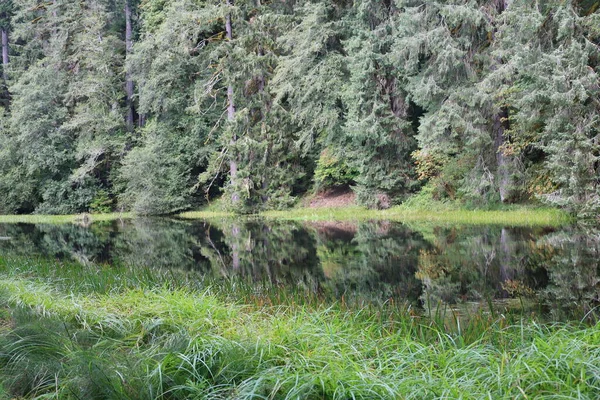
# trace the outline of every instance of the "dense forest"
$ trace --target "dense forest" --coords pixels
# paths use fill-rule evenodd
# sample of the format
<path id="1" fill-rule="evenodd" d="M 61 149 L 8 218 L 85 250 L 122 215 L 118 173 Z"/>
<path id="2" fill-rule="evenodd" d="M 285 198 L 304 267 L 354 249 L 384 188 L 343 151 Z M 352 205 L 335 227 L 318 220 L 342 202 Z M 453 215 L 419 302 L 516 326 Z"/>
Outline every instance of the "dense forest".
<path id="1" fill-rule="evenodd" d="M 160 214 L 195 208 L 217 198 L 239 213 L 289 207 L 301 195 L 343 184 L 352 188 L 360 205 L 383 208 L 400 203 L 416 193 L 429 198 L 479 206 L 507 203 L 546 202 L 586 215 L 600 207 L 600 47 L 600 1 L 540 0 L 102 0 L 1 0 L 0 9 L 2 48 L 0 103 L 0 213 L 68 213 L 90 211 L 131 210 L 145 214 Z"/>

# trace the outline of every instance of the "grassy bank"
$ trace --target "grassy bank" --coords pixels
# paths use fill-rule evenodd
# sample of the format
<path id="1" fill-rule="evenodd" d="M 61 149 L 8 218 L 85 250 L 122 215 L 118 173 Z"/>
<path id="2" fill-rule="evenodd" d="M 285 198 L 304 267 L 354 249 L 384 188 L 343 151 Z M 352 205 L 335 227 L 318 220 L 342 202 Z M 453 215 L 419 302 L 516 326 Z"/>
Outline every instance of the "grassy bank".
<path id="1" fill-rule="evenodd" d="M 459 325 L 440 315 L 420 316 L 405 306 L 384 305 L 352 308 L 339 304 L 325 306 L 293 295 L 276 301 L 255 291 L 236 297 L 238 289 L 233 282 L 226 291 L 175 272 L 94 266 L 67 265 L 49 261 L 16 259 L 0 261 L 0 298 L 2 305 L 0 336 L 0 376 L 10 397 L 72 399 L 351 399 L 519 398 L 550 397 L 575 398 L 597 398 L 600 394 L 600 326 L 573 324 L 544 325 L 529 318 L 478 313 Z"/>
<path id="2" fill-rule="evenodd" d="M 131 213 L 108 213 L 106 214 L 84 214 L 62 215 L 43 215 L 35 214 L 13 215 L 0 215 L 0 223 L 21 223 L 44 224 L 64 224 L 68 223 L 89 224 L 95 222 L 110 221 L 122 219 L 129 219 L 135 216 Z"/>
<path id="3" fill-rule="evenodd" d="M 279 211 L 268 211 L 249 216 L 277 220 L 312 221 L 346 221 L 389 220 L 401 222 L 433 223 L 442 225 L 449 224 L 476 225 L 496 224 L 507 226 L 558 226 L 573 222 L 573 218 L 566 212 L 553 208 L 516 206 L 512 207 L 505 207 L 499 210 L 468 210 L 442 203 L 436 203 L 418 204 L 409 203 L 384 210 L 373 210 L 355 206 L 349 206 L 333 208 L 316 208 L 302 207 Z M 110 213 L 105 214 L 45 215 L 0 215 L 0 223 L 9 223 L 62 224 L 69 223 L 88 224 L 96 222 L 136 218 L 135 213 Z M 185 219 L 194 219 L 239 218 L 236 214 L 219 210 L 218 204 L 198 211 L 193 211 L 181 213 L 175 216 Z"/>
<path id="4" fill-rule="evenodd" d="M 549 208 L 519 208 L 495 211 L 475 210 L 445 209 L 440 210 L 417 208 L 412 209 L 407 207 L 401 206 L 385 210 L 371 210 L 355 206 L 350 207 L 332 208 L 298 208 L 282 211 L 267 211 L 259 215 L 268 219 L 305 221 L 353 221 L 376 220 L 389 220 L 401 222 L 417 222 L 443 224 L 465 224 L 472 225 L 499 224 L 507 226 L 557 226 L 572 222 L 571 216 L 561 210 Z M 212 212 L 197 211 L 179 214 L 179 217 L 189 219 L 203 219 L 210 218 L 216 215 Z M 215 216 L 232 216 L 230 214 L 225 214 L 221 213 Z"/>

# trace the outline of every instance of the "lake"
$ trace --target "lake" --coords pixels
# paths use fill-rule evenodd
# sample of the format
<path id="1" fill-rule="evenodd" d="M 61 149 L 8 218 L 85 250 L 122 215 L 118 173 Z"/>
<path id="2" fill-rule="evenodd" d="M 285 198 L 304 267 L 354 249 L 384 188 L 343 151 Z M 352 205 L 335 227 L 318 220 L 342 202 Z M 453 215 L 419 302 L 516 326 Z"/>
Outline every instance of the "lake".
<path id="1" fill-rule="evenodd" d="M 98 223 L 90 225 L 0 224 L 0 257 L 41 257 L 93 265 L 125 265 L 142 268 L 173 270 L 196 275 L 208 280 L 239 282 L 258 287 L 269 287 L 313 296 L 324 302 L 343 302 L 348 304 L 385 303 L 408 305 L 418 312 L 436 312 L 446 309 L 458 315 L 482 308 L 502 312 L 533 313 L 551 321 L 596 319 L 600 302 L 600 229 L 573 226 L 522 228 L 495 226 L 435 226 L 384 221 L 362 222 L 311 222 L 267 221 L 259 219 L 190 221 L 165 218 L 140 218 Z"/>

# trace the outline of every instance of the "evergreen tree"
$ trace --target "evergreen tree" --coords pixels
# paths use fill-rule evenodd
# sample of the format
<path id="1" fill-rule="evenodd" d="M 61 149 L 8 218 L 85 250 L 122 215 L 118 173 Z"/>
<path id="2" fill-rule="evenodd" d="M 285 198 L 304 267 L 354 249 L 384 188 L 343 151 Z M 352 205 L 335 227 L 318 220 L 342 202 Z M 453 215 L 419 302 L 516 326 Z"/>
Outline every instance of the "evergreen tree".
<path id="1" fill-rule="evenodd" d="M 513 142 L 506 150 L 526 155 L 530 164 L 536 162 L 540 164 L 539 172 L 533 170 L 532 181 L 527 185 L 535 194 L 552 203 L 569 207 L 584 213 L 597 208 L 600 204 L 598 185 L 599 172 L 598 167 L 599 102 L 598 71 L 598 16 L 579 16 L 572 4 L 559 1 L 546 3 L 545 8 L 525 1 L 514 1 L 507 13 L 507 22 L 500 32 L 498 53 L 507 61 L 504 70 L 496 73 L 513 76 L 511 84 L 500 85 L 495 83 L 503 77 L 491 76 L 492 82 L 511 109 L 511 135 Z M 545 179 L 545 184 L 538 189 L 532 188 L 539 179 Z"/>
<path id="2" fill-rule="evenodd" d="M 207 57 L 206 47 L 218 34 L 217 22 L 210 22 L 213 16 L 201 1 L 195 2 L 180 0 L 170 2 L 149 0 L 142 3 L 140 8 L 141 30 L 140 40 L 135 44 L 132 55 L 128 60 L 139 95 L 139 111 L 147 121 L 146 125 L 138 131 L 132 143 L 133 147 L 124 159 L 124 165 L 119 173 L 118 186 L 124 189 L 119 199 L 122 206 L 144 214 L 163 214 L 191 207 L 198 202 L 196 185 L 197 175 L 205 169 L 207 160 L 214 148 L 206 144 L 211 131 L 211 123 L 219 117 L 214 102 L 206 93 L 205 82 L 212 77 L 211 59 Z M 206 21 L 201 25 L 198 21 Z"/>
<path id="3" fill-rule="evenodd" d="M 215 99 L 223 98 L 228 123 L 217 121 L 219 133 L 214 136 L 213 142 L 220 151 L 212 156 L 209 169 L 200 177 L 208 190 L 218 174 L 224 172 L 225 160 L 229 165 L 229 181 L 225 188 L 225 197 L 237 212 L 253 212 L 266 208 L 277 208 L 291 204 L 294 184 L 303 174 L 299 155 L 294 144 L 296 133 L 290 126 L 289 113 L 274 103 L 272 91 L 273 72 L 277 66 L 280 49 L 275 39 L 281 32 L 280 17 L 276 14 L 268 14 L 269 6 L 251 2 L 237 2 L 235 7 L 220 8 L 226 30 L 220 35 L 227 40 L 216 41 L 208 48 L 211 58 L 215 60 L 215 73 L 204 85 L 209 88 L 207 92 L 212 93 Z M 233 25 L 228 29 L 228 21 Z"/>
<path id="4" fill-rule="evenodd" d="M 191 0 L 6 0 L 0 3 L 0 34 L 2 41 L 0 140 L 0 211 L 62 213 L 128 208 L 142 214 L 162 214 L 193 208 L 220 196 L 237 212 L 246 213 L 288 206 L 309 189 L 349 184 L 362 205 L 381 208 L 400 203 L 425 183 L 425 193 L 477 206 L 539 199 L 590 216 L 600 206 L 598 133 L 600 109 L 599 91 L 600 1 L 586 0 L 532 2 L 524 0 L 356 0 L 297 0 L 290 2 Z"/>
<path id="5" fill-rule="evenodd" d="M 354 9 L 353 22 L 353 36 L 347 42 L 348 59 L 350 79 L 345 88 L 347 116 L 344 126 L 345 147 L 353 165 L 358 171 L 356 192 L 358 201 L 366 205 L 385 208 L 390 206 L 392 200 L 399 201 L 416 188 L 416 178 L 412 164 L 411 153 L 417 148 L 411 119 L 415 118 L 415 106 L 410 104 L 406 88 L 406 78 L 402 69 L 398 68 L 393 55 L 393 18 L 400 12 L 393 3 L 374 1 L 363 1 Z"/>
<path id="6" fill-rule="evenodd" d="M 494 1 L 403 2 L 404 10 L 396 19 L 397 34 L 394 46 L 395 60 L 402 65 L 407 76 L 407 90 L 411 99 L 425 111 L 418 128 L 419 151 L 415 155 L 420 164 L 433 164 L 437 196 L 460 197 L 470 201 L 487 202 L 499 200 L 503 157 L 498 155 L 502 139 L 502 111 L 491 94 L 482 91 L 478 84 L 490 70 L 498 67 L 497 62 L 489 53 L 497 23 L 504 9 Z"/>
<path id="7" fill-rule="evenodd" d="M 7 210 L 64 213 L 86 210 L 97 195 L 110 186 L 109 176 L 113 158 L 120 147 L 118 134 L 123 124 L 120 104 L 120 72 L 123 67 L 123 58 L 119 51 L 123 43 L 116 33 L 106 28 L 111 25 L 109 5 L 100 0 L 83 3 L 57 2 L 32 5 L 27 0 L 18 0 L 23 2 L 21 10 L 15 18 L 15 38 L 24 43 L 14 64 L 13 106 L 8 132 L 4 132 L 5 145 L 9 153 L 3 183 L 9 198 L 14 200 L 6 204 Z"/>

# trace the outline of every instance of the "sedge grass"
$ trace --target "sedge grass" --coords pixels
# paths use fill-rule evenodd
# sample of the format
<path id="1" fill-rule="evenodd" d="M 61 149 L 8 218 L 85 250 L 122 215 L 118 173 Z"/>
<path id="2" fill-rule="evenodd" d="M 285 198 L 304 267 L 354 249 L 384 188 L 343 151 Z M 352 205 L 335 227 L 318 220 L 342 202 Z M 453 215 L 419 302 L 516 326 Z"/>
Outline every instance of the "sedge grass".
<path id="1" fill-rule="evenodd" d="M 535 208 L 523 207 L 509 208 L 502 210 L 470 210 L 451 208 L 428 208 L 404 206 L 399 206 L 384 210 L 373 210 L 355 206 L 334 208 L 297 208 L 281 211 L 266 211 L 252 216 L 275 220 L 300 221 L 350 221 L 387 220 L 401 222 L 434 223 L 438 224 L 528 226 L 559 226 L 573 222 L 573 218 L 566 212 L 551 208 Z M 110 221 L 122 219 L 131 219 L 137 217 L 132 213 L 109 213 L 106 214 L 46 215 L 33 214 L 29 215 L 0 215 L 0 223 L 64 224 L 69 223 L 89 224 L 95 222 Z M 245 218 L 249 216 L 241 216 L 230 212 L 215 210 L 214 207 L 205 210 L 185 212 L 177 215 L 178 219 L 220 219 Z"/>
<path id="2" fill-rule="evenodd" d="M 113 269 L 100 266 L 83 266 L 78 270 L 54 261 L 12 259 L 0 263 L 0 296 L 9 328 L 0 331 L 0 375 L 5 389 L 14 397 L 46 399 L 364 399 L 515 398 L 597 398 L 600 394 L 600 326 L 575 323 L 543 324 L 535 319 L 482 313 L 472 316 L 458 330 L 448 325 L 441 312 L 421 317 L 408 307 L 387 304 L 357 307 L 336 303 L 328 305 L 293 296 L 279 301 L 260 302 L 249 292 L 237 299 L 235 295 L 242 287 L 231 283 L 231 292 L 172 273 L 170 277 L 158 270 L 137 271 L 124 266 Z"/>
<path id="3" fill-rule="evenodd" d="M 452 224 L 463 225 L 492 225 L 515 226 L 558 226 L 570 223 L 572 219 L 567 213 L 557 209 L 547 208 L 519 208 L 503 210 L 473 210 L 445 209 L 437 210 L 416 208 L 412 209 L 400 206 L 391 208 L 387 210 L 372 210 L 354 206 L 349 207 L 329 208 L 298 208 L 282 211 L 267 211 L 256 215 L 267 219 L 297 221 L 350 221 L 387 220 L 401 222 L 432 223 L 444 225 Z M 179 218 L 189 219 L 234 218 L 234 214 L 197 211 L 178 214 Z"/>
<path id="4" fill-rule="evenodd" d="M 0 223 L 19 223 L 42 224 L 58 224 L 77 223 L 86 225 L 95 222 L 110 221 L 124 219 L 130 219 L 135 216 L 131 213 L 107 213 L 103 214 L 83 214 L 61 215 L 21 214 L 23 215 L 0 215 Z"/>
<path id="5" fill-rule="evenodd" d="M 447 224 L 476 225 L 489 225 L 500 224 L 506 226 L 557 226 L 565 224 L 571 221 L 569 215 L 557 209 L 545 209 L 541 208 L 535 209 L 524 208 L 511 210 L 492 211 L 484 210 L 439 210 L 413 209 L 402 207 L 396 207 L 386 210 L 369 210 L 357 207 L 336 209 L 296 209 L 288 211 L 277 211 L 267 212 L 263 214 L 267 218 L 291 220 L 312 221 L 335 220 L 388 220 L 402 222 L 413 222 Z"/>
<path id="6" fill-rule="evenodd" d="M 255 398 L 347 399 L 448 398 L 522 398 L 557 395 L 573 398 L 593 398 L 599 394 L 600 355 L 598 326 L 561 325 L 544 326 L 531 321 L 492 321 L 470 341 L 455 333 L 448 333 L 436 324 L 400 313 L 383 316 L 372 310 L 344 310 L 337 308 L 277 307 L 259 308 L 227 303 L 210 294 L 168 290 L 136 290 L 114 295 L 84 296 L 64 296 L 50 287 L 29 282 L 3 280 L 1 286 L 4 296 L 16 313 L 29 314 L 28 320 L 15 316 L 14 340 L 1 344 L 6 387 L 14 388 L 15 382 L 27 382 L 28 393 L 16 393 L 30 397 L 58 394 L 55 398 L 69 398 L 71 392 L 90 397 L 90 392 L 82 392 L 81 381 L 90 381 L 82 387 L 100 386 L 125 398 Z M 97 364 L 107 377 L 95 376 L 85 369 L 77 370 L 71 366 Z M 40 334 L 49 327 L 30 328 L 26 321 L 35 321 L 34 325 L 54 326 L 51 337 Z M 109 377 L 116 370 L 122 377 Z M 57 366 L 56 359 L 69 361 Z M 43 379 L 39 377 L 39 371 L 47 371 Z M 38 372 L 31 373 L 32 364 Z"/>

